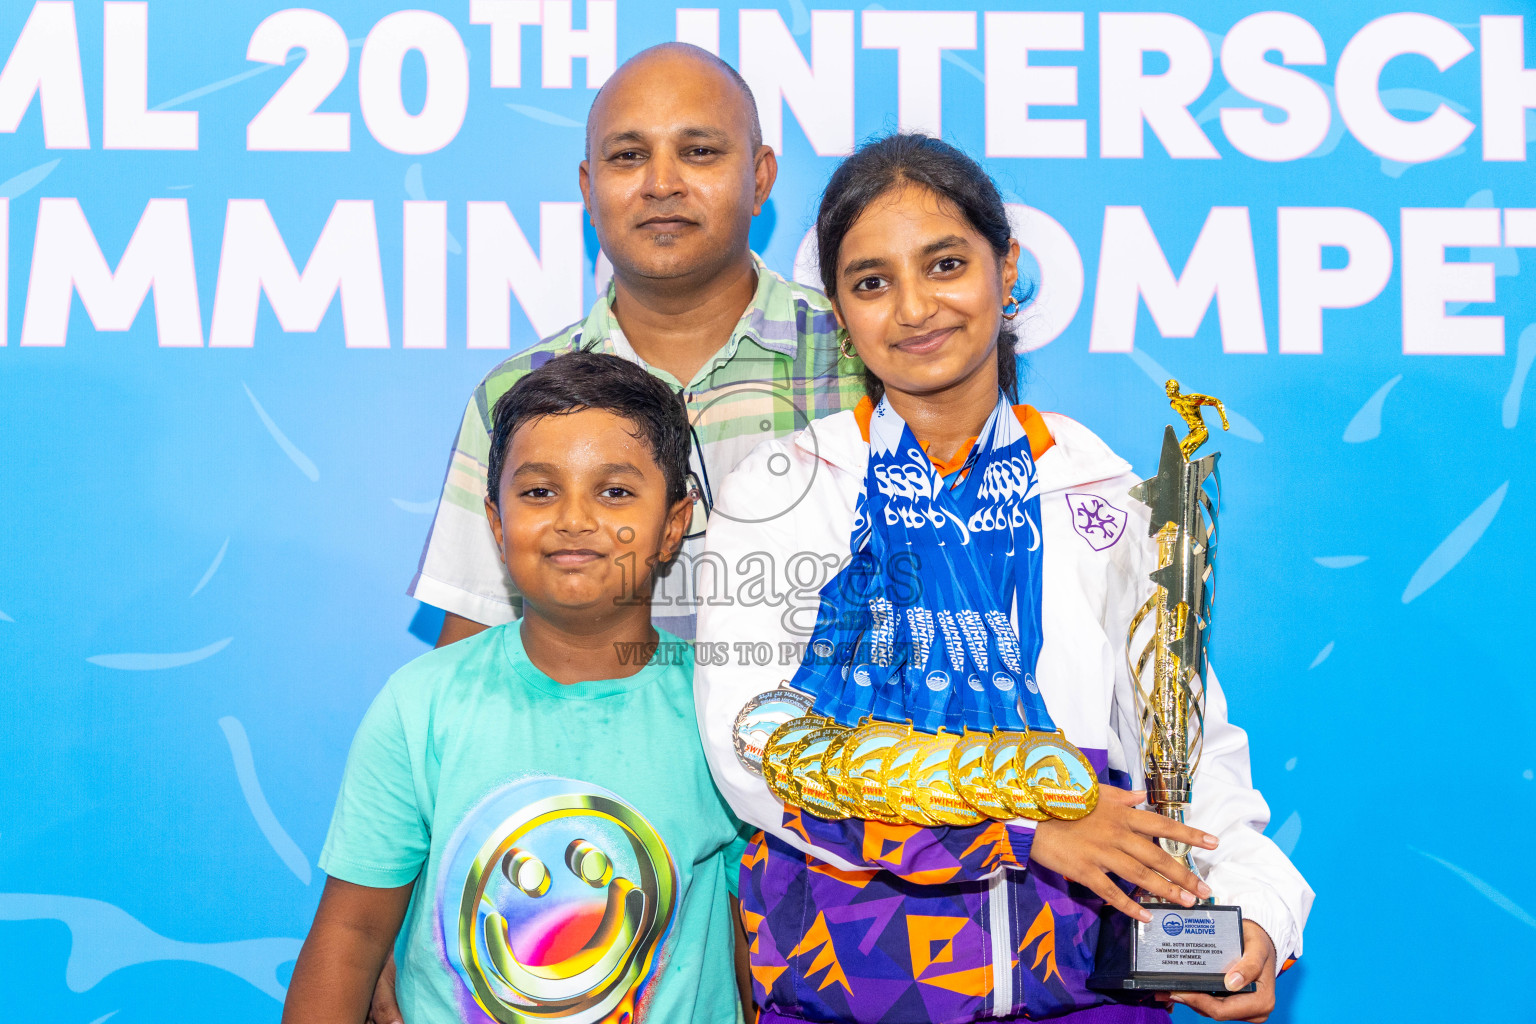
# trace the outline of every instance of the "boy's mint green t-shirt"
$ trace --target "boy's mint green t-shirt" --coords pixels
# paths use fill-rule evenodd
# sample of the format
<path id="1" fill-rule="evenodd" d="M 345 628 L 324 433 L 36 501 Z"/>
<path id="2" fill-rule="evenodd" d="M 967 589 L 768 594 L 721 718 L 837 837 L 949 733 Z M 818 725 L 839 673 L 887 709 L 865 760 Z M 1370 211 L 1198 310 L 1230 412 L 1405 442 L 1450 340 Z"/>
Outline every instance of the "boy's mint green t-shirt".
<path id="1" fill-rule="evenodd" d="M 520 1022 L 730 1024 L 740 1018 L 733 968 L 734 933 L 727 898 L 741 857 L 738 824 L 712 782 L 697 731 L 691 647 L 662 632 L 657 660 L 628 678 L 561 685 L 532 666 L 515 621 L 424 655 L 396 672 L 368 710 L 352 745 L 320 866 L 331 877 L 366 886 L 395 887 L 417 880 L 397 949 L 399 1002 L 409 1024 Z"/>

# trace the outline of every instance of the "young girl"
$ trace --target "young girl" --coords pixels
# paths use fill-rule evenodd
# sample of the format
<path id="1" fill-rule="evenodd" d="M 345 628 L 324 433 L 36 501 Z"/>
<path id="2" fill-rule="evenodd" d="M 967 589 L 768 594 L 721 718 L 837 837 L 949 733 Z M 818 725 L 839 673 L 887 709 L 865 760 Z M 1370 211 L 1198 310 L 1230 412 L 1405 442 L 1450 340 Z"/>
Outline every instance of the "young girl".
<path id="1" fill-rule="evenodd" d="M 762 1021 L 948 1022 L 1068 1016 L 1075 1021 L 1166 1021 L 1163 1008 L 1120 1004 L 1089 987 L 1104 904 L 1149 921 L 1116 878 L 1186 906 L 1208 896 L 1244 910 L 1244 953 L 1224 977 L 1229 996 L 1177 992 L 1162 996 L 1219 1019 L 1262 1020 L 1273 1007 L 1276 969 L 1298 955 L 1312 891 L 1263 831 L 1269 811 L 1250 781 L 1246 736 L 1228 720 L 1220 686 L 1208 679 L 1204 750 L 1186 826 L 1143 809 L 1134 696 L 1123 653 L 1126 625 L 1150 592 L 1155 553 L 1130 465 L 1074 420 L 1019 405 L 1012 331 L 1018 249 L 996 188 L 976 163 L 942 141 L 897 134 L 866 146 L 836 170 L 822 200 L 817 225 L 822 278 L 846 339 L 866 366 L 869 402 L 757 449 L 724 483 L 707 536 L 708 562 L 722 576 L 700 609 L 699 637 L 730 658 L 700 657 L 695 690 L 706 752 L 719 787 L 741 818 L 764 829 L 744 858 L 741 897 Z M 957 706 L 972 714 L 985 693 L 1003 717 L 1023 709 L 1033 730 L 1061 729 L 1082 756 L 1100 796 L 1086 816 L 931 827 L 894 823 L 902 814 L 819 817 L 784 803 L 761 777 L 761 736 L 753 736 L 756 697 L 790 675 L 820 713 L 850 724 L 860 712 L 891 721 L 928 715 L 929 731 Z M 970 596 L 994 584 L 1007 601 L 989 606 L 995 640 L 968 663 L 954 621 L 981 623 Z M 935 508 L 970 525 L 980 560 L 920 542 Z M 765 649 L 808 652 L 799 669 L 770 667 L 736 655 Z M 1158 847 L 1159 837 L 1192 845 L 1200 878 Z M 1010 530 L 982 537 L 989 513 L 1007 507 Z M 1090 498 L 1097 529 L 1073 529 L 1079 507 Z M 910 652 L 897 675 L 876 677 L 897 648 Z M 973 669 L 989 655 L 1000 677 L 987 684 Z"/>

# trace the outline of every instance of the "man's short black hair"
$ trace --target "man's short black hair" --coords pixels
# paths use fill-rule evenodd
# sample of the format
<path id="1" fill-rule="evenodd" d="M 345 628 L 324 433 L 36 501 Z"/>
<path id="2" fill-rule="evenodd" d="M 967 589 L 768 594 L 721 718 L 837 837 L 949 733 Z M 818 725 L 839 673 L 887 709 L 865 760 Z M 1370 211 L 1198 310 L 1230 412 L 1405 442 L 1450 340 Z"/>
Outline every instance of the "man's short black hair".
<path id="1" fill-rule="evenodd" d="M 682 400 L 670 387 L 637 364 L 613 355 L 579 351 L 552 357 L 515 383 L 495 404 L 488 471 L 488 498 L 499 509 L 499 487 L 511 439 L 518 427 L 543 416 L 563 415 L 588 409 L 606 410 L 631 422 L 665 476 L 668 505 L 687 496 L 686 478 L 690 445 L 690 426 Z"/>

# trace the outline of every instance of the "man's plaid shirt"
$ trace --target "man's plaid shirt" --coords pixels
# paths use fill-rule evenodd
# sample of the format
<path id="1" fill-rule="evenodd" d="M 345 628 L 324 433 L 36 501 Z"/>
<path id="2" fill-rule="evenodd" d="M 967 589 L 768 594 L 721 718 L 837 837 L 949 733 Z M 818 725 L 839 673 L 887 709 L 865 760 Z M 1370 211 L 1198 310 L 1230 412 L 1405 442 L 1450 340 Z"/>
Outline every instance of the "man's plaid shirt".
<path id="1" fill-rule="evenodd" d="M 854 407 L 864 395 L 859 363 L 839 358 L 836 321 L 823 293 L 783 279 L 753 254 L 759 282 L 752 301 L 720 351 L 686 384 L 656 367 L 645 368 L 683 393 L 697 442 L 690 463 L 708 502 L 734 467 L 761 441 L 790 434 L 818 418 Z M 433 525 L 409 592 L 419 600 L 491 626 L 517 618 L 521 604 L 507 575 L 484 514 L 492 412 L 497 400 L 523 376 L 553 356 L 580 348 L 618 355 L 644 365 L 623 334 L 611 308 L 615 291 L 611 283 L 585 319 L 498 364 L 474 390 L 462 421 Z M 687 639 L 693 638 L 693 608 L 686 599 L 689 571 L 673 572 L 657 589 L 654 617 L 658 626 Z M 687 567 L 703 548 L 701 535 L 685 541 L 679 565 Z"/>

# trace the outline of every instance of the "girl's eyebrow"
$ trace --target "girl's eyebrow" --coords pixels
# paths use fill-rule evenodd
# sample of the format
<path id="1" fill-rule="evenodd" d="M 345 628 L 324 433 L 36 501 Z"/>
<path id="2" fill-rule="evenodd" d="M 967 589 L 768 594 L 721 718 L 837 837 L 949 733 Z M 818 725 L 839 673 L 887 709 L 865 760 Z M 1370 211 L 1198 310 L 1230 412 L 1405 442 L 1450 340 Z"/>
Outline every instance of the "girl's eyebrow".
<path id="1" fill-rule="evenodd" d="M 883 257 L 871 257 L 853 262 L 845 266 L 843 273 L 846 276 L 860 273 L 864 271 L 884 266 L 886 262 Z"/>
<path id="2" fill-rule="evenodd" d="M 925 258 L 943 250 L 955 248 L 969 248 L 970 244 L 965 238 L 956 234 L 952 234 L 928 243 L 922 248 L 921 253 Z M 844 276 L 852 275 L 884 266 L 887 261 L 882 257 L 870 257 L 849 263 L 842 272 Z"/>
<path id="3" fill-rule="evenodd" d="M 952 234 L 927 244 L 922 251 L 925 257 L 944 249 L 955 248 L 969 248 L 969 242 L 961 236 Z"/>

